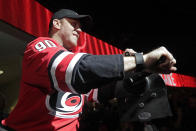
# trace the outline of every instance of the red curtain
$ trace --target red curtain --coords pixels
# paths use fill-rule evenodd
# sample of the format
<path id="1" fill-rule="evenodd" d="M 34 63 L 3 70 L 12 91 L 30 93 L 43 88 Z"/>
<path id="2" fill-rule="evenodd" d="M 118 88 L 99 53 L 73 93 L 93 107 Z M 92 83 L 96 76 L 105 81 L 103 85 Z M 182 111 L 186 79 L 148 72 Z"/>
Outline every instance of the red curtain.
<path id="1" fill-rule="evenodd" d="M 34 0 L 0 0 L 0 19 L 30 34 L 38 37 L 41 36 L 47 36 L 48 32 L 48 29 L 49 21 L 52 15 L 52 13 L 47 9 Z M 80 38 L 78 44 L 78 46 L 72 51 L 79 52 L 84 52 L 98 55 L 109 54 L 121 54 L 124 52 L 123 51 L 103 41 L 84 32 L 81 32 Z M 173 73 L 172 73 L 168 75 L 164 74 L 160 74 L 164 80 L 166 84 L 166 85 L 176 87 L 196 87 L 196 78 L 194 77 L 179 74 Z"/>
<path id="2" fill-rule="evenodd" d="M 22 30 L 26 32 L 35 36 L 47 36 L 49 21 L 52 15 L 52 13 L 47 9 L 34 0 L 0 0 L 0 19 Z"/>
<path id="3" fill-rule="evenodd" d="M 72 48 L 73 52 L 83 52 L 92 54 L 97 55 L 101 55 L 118 54 L 122 54 L 123 52 L 123 51 L 105 42 L 101 40 L 96 38 L 96 37 L 90 35 L 90 34 L 83 32 L 80 33 L 80 38 L 79 38 L 77 47 L 73 49 Z"/>

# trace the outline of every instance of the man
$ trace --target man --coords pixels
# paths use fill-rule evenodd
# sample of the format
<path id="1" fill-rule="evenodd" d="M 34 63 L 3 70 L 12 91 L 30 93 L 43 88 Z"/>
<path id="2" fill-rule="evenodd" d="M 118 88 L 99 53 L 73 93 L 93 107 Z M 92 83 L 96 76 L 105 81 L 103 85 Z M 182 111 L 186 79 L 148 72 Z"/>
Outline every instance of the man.
<path id="1" fill-rule="evenodd" d="M 92 18 L 88 15 L 80 15 L 73 11 L 67 9 L 63 9 L 56 12 L 51 19 L 50 23 L 49 36 L 51 37 L 40 37 L 28 44 L 24 53 L 22 68 L 22 76 L 20 92 L 18 102 L 14 110 L 10 113 L 9 117 L 1 122 L 5 127 L 13 130 L 22 131 L 30 130 L 37 131 L 49 130 L 69 131 L 67 130 L 74 131 L 79 129 L 79 116 L 82 112 L 82 108 L 86 99 L 90 101 L 94 100 L 95 101 L 104 100 L 99 95 L 101 87 L 108 85 L 108 84 L 119 80 L 123 80 L 125 74 L 137 69 L 150 72 L 167 73 L 175 71 L 176 69 L 175 65 L 176 61 L 172 55 L 168 52 L 166 48 L 161 47 L 147 54 L 137 54 L 126 57 L 122 55 L 100 55 L 100 56 L 81 53 L 73 53 L 68 50 L 75 46 L 76 46 L 83 23 L 88 23 Z M 164 62 L 157 64 L 157 63 L 161 57 L 165 58 Z M 132 53 L 132 50 L 129 49 L 126 51 Z M 115 87 L 111 87 L 112 90 Z"/>

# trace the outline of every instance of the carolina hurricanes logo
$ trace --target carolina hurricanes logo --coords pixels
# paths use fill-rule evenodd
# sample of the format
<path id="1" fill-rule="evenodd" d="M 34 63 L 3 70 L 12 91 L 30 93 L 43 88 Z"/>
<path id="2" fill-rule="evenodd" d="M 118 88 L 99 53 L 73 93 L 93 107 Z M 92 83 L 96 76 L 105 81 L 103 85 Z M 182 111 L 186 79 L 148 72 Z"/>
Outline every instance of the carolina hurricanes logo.
<path id="1" fill-rule="evenodd" d="M 51 111 L 48 113 L 57 117 L 64 118 L 72 118 L 79 117 L 79 113 L 80 113 L 82 109 L 83 101 L 82 95 L 77 94 L 73 94 L 69 92 L 57 92 L 52 95 L 46 97 L 46 106 L 49 111 Z"/>

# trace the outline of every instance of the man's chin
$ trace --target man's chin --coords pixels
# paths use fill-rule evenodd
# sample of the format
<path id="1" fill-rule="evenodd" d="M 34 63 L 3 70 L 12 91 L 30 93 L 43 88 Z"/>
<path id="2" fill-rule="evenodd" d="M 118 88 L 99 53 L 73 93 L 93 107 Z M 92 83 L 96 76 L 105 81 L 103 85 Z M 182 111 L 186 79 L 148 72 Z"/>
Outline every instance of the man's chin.
<path id="1" fill-rule="evenodd" d="M 76 44 L 73 43 L 68 45 L 63 45 L 63 47 L 69 50 L 75 48 L 77 46 L 77 42 Z"/>
<path id="2" fill-rule="evenodd" d="M 77 43 L 73 43 L 71 46 L 71 48 L 73 48 L 77 46 Z"/>
<path id="3" fill-rule="evenodd" d="M 70 44 L 71 45 L 67 48 L 71 50 L 75 48 L 76 48 L 77 44 L 78 43 L 74 43 Z"/>

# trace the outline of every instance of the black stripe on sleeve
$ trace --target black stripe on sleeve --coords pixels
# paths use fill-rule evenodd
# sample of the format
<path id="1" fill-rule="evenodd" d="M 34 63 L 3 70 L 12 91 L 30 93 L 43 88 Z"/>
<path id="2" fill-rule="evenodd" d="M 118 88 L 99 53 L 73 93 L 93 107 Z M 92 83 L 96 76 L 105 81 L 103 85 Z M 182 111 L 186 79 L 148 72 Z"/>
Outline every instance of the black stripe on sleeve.
<path id="1" fill-rule="evenodd" d="M 52 89 L 56 89 L 54 87 L 54 83 L 52 79 L 52 76 L 50 70 L 51 72 L 52 65 L 54 61 L 58 56 L 64 52 L 64 50 L 59 50 L 51 59 L 48 66 L 48 75 L 50 80 L 51 86 Z"/>

